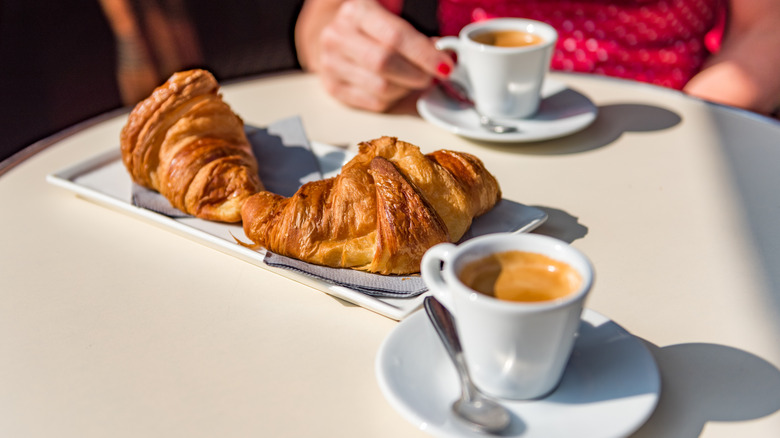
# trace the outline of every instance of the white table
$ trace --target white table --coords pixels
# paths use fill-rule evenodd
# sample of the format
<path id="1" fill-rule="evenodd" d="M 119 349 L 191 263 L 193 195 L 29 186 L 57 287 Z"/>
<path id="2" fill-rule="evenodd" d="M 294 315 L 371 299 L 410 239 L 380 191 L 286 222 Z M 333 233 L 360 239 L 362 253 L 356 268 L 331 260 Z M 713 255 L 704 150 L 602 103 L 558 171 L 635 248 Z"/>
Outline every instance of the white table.
<path id="1" fill-rule="evenodd" d="M 23 437 L 321 436 L 362 437 L 428 436 L 404 420 L 382 396 L 374 374 L 375 353 L 397 322 L 262 269 L 137 218 L 86 201 L 46 182 L 44 176 L 118 146 L 118 134 L 127 117 L 125 112 L 108 115 L 34 147 L 32 156 L 4 169 L 0 182 L 0 345 L 4 346 L 0 367 L 0 435 Z M 635 437 L 777 437 L 780 427 L 780 123 L 742 111 L 708 104 L 663 88 L 592 76 L 554 75 L 590 97 L 599 107 L 599 119 L 584 131 L 562 139 L 519 145 L 483 144 L 456 137 L 419 119 L 411 100 L 391 114 L 375 114 L 348 109 L 324 94 L 315 77 L 296 73 L 233 83 L 222 88 L 225 99 L 246 122 L 260 127 L 286 116 L 300 115 L 312 141 L 346 146 L 387 134 L 420 145 L 425 152 L 445 147 L 477 154 L 499 179 L 506 198 L 545 208 L 552 216 L 538 232 L 567 239 L 590 256 L 597 269 L 597 284 L 587 306 L 608 316 L 647 343 L 659 365 L 663 387 L 658 409 Z"/>

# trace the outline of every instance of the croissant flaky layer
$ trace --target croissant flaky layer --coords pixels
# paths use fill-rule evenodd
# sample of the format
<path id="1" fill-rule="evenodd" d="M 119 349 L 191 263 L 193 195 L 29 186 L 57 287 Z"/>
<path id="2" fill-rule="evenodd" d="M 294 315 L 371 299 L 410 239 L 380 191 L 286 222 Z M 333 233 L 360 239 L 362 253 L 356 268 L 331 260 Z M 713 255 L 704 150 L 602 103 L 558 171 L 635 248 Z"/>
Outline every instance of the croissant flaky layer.
<path id="1" fill-rule="evenodd" d="M 241 221 L 240 210 L 245 199 L 264 188 L 257 174 L 257 164 L 244 130 L 243 122 L 220 97 L 218 81 L 206 70 L 191 70 L 174 73 L 168 80 L 134 108 L 120 134 L 120 142 L 123 161 L 133 180 L 140 185 L 160 192 L 179 210 L 204 219 L 228 222 Z"/>
<path id="2" fill-rule="evenodd" d="M 470 226 L 473 218 L 490 210 L 501 197 L 499 185 L 480 160 L 470 154 L 441 150 L 425 155 L 416 146 L 388 136 L 360 144 L 359 154 L 347 163 L 337 177 L 305 184 L 292 197 L 287 198 L 268 192 L 260 192 L 247 199 L 242 209 L 243 226 L 246 235 L 257 244 L 274 252 L 312 263 L 334 267 L 351 268 L 384 274 L 406 274 L 418 272 L 421 259 L 425 251 L 437 243 L 458 241 Z"/>

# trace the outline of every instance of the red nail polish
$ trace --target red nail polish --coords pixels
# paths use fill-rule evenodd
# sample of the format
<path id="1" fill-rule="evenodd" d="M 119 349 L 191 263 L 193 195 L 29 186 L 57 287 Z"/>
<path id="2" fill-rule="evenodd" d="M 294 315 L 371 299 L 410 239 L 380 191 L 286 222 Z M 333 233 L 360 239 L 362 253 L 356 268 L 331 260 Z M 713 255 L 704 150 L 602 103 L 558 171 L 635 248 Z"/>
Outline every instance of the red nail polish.
<path id="1" fill-rule="evenodd" d="M 440 63 L 437 67 L 437 69 L 438 73 L 445 77 L 449 76 L 451 72 L 451 68 L 448 64 L 444 63 Z"/>

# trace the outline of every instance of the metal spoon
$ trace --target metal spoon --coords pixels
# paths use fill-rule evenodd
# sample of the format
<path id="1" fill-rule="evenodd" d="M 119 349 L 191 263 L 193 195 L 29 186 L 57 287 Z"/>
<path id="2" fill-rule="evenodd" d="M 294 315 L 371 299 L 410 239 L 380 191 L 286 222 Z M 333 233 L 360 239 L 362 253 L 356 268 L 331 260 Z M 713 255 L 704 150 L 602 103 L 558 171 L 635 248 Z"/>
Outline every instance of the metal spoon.
<path id="1" fill-rule="evenodd" d="M 452 409 L 457 417 L 463 420 L 473 428 L 482 432 L 497 433 L 507 428 L 510 422 L 509 412 L 501 405 L 487 398 L 475 387 L 470 378 L 452 316 L 448 310 L 435 298 L 429 296 L 424 299 L 424 307 L 427 314 L 443 343 L 455 366 L 461 381 L 462 396 L 452 404 Z"/>
<path id="2" fill-rule="evenodd" d="M 466 88 L 458 82 L 451 80 L 447 80 L 445 81 L 440 81 L 439 85 L 446 95 L 454 99 L 459 102 L 470 105 L 478 117 L 480 125 L 482 128 L 495 133 L 506 133 L 518 131 L 517 127 L 513 126 L 500 124 L 491 119 L 479 111 L 474 103 L 468 95 Z"/>
<path id="3" fill-rule="evenodd" d="M 488 117 L 481 113 L 474 107 L 475 112 L 478 114 L 480 124 L 483 128 L 493 132 L 501 134 L 506 133 L 515 132 L 519 130 L 516 127 L 507 125 L 503 125 L 499 124 Z"/>

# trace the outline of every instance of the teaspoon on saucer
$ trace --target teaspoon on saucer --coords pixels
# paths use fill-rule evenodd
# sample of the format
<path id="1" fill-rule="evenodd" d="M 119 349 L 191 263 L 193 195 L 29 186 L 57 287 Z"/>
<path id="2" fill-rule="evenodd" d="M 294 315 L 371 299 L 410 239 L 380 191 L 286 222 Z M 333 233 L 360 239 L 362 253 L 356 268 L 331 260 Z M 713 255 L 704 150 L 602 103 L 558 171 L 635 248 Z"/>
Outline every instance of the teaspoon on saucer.
<path id="1" fill-rule="evenodd" d="M 438 82 L 440 89 L 448 96 L 461 103 L 469 105 L 477 115 L 479 120 L 480 126 L 484 129 L 498 134 L 514 132 L 518 131 L 517 127 L 498 123 L 493 120 L 479 111 L 474 103 L 469 96 L 467 91 L 463 85 L 455 81 L 448 80 Z"/>
<path id="2" fill-rule="evenodd" d="M 439 301 L 429 295 L 424 300 L 424 307 L 426 312 L 455 366 L 460 378 L 462 392 L 460 398 L 453 403 L 452 409 L 456 416 L 464 421 L 473 428 L 482 432 L 497 433 L 507 428 L 511 419 L 508 410 L 499 404 L 485 397 L 472 383 L 464 358 L 452 315 Z"/>

